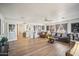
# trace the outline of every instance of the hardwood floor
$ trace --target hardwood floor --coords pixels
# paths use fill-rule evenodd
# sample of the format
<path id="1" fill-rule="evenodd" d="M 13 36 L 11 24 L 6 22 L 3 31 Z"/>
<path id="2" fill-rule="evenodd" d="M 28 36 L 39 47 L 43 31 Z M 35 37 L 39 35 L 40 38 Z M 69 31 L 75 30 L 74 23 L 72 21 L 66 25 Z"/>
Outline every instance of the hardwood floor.
<path id="1" fill-rule="evenodd" d="M 9 48 L 10 46 L 9 51 L 9 56 L 65 56 L 66 51 L 69 49 L 69 44 L 64 43 L 56 41 L 52 44 L 51 44 L 47 42 L 49 40 L 40 38 L 37 39 L 34 39 L 24 38 L 20 36 L 19 35 L 18 40 L 14 41 L 9 43 Z"/>

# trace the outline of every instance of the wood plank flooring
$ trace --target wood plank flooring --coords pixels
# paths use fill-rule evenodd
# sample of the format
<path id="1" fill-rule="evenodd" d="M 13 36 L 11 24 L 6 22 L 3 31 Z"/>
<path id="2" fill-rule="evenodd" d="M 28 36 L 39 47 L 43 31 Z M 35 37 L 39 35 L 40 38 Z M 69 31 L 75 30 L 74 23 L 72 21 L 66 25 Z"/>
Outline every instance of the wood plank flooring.
<path id="1" fill-rule="evenodd" d="M 34 39 L 24 38 L 20 36 L 19 35 L 18 40 L 14 41 L 9 43 L 9 56 L 65 56 L 66 51 L 69 50 L 69 44 L 64 43 L 56 41 L 52 44 L 51 44 L 47 42 L 48 40 L 49 39 L 40 38 Z"/>

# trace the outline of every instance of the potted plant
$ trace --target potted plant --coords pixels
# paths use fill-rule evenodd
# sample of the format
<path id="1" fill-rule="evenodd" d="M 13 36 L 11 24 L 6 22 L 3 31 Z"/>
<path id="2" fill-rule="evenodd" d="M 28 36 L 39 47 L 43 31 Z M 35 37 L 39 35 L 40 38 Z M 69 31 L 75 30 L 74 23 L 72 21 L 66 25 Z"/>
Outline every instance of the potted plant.
<path id="1" fill-rule="evenodd" d="M 3 47 L 5 45 L 8 40 L 7 37 L 2 37 L 1 42 Z"/>

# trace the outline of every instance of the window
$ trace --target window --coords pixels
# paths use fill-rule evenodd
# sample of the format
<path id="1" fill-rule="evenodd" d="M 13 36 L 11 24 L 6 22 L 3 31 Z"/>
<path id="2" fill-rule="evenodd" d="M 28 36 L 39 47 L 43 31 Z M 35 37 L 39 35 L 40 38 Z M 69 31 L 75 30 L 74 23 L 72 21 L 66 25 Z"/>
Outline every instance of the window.
<path id="1" fill-rule="evenodd" d="M 49 30 L 49 26 L 47 26 L 46 29 Z"/>
<path id="2" fill-rule="evenodd" d="M 15 25 L 13 24 L 9 24 L 9 32 L 14 32 L 15 30 Z"/>
<path id="3" fill-rule="evenodd" d="M 71 31 L 75 33 L 79 33 L 79 23 L 72 23 L 71 26 Z"/>
<path id="4" fill-rule="evenodd" d="M 44 26 L 42 26 L 42 30 L 44 30 Z"/>

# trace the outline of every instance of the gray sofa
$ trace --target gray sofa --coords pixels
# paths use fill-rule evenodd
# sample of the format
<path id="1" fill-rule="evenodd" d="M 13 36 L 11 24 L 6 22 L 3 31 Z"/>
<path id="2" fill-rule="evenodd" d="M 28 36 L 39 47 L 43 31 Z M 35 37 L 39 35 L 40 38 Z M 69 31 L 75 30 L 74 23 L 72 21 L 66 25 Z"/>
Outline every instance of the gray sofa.
<path id="1" fill-rule="evenodd" d="M 68 43 L 70 42 L 70 35 L 67 33 L 62 33 L 64 34 L 60 33 L 55 33 L 54 38 L 58 38 L 55 40 Z"/>

